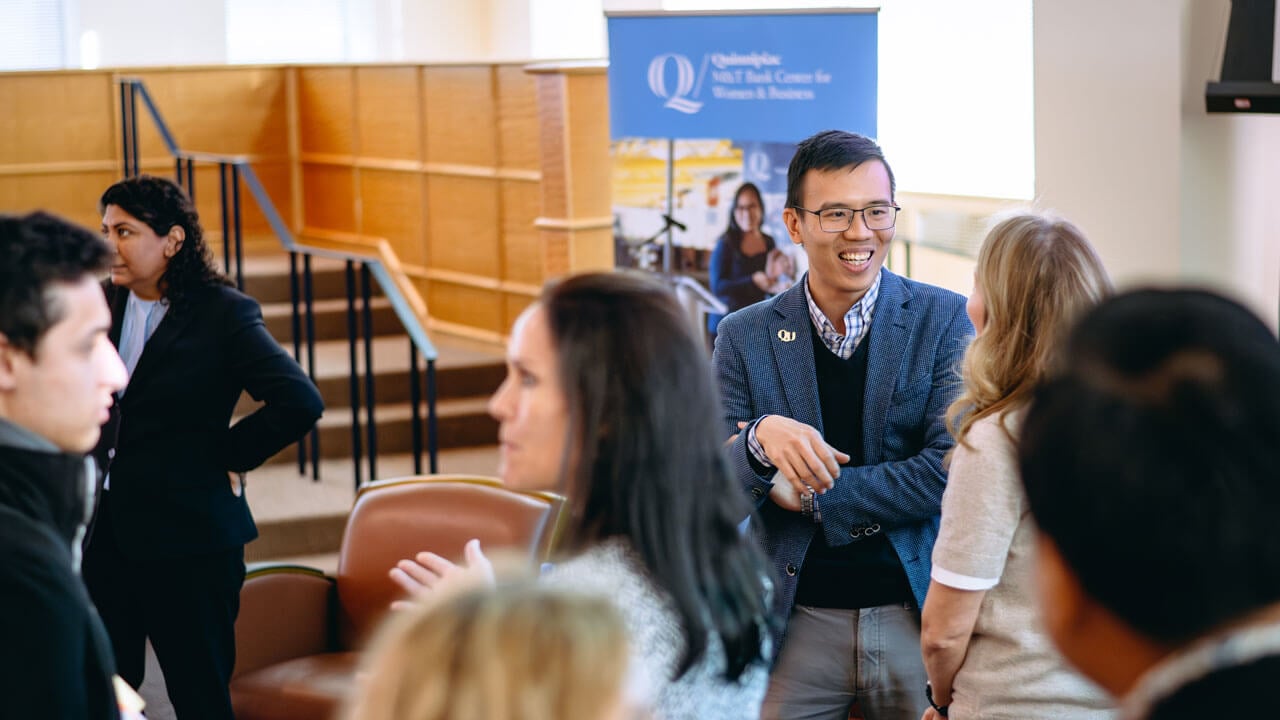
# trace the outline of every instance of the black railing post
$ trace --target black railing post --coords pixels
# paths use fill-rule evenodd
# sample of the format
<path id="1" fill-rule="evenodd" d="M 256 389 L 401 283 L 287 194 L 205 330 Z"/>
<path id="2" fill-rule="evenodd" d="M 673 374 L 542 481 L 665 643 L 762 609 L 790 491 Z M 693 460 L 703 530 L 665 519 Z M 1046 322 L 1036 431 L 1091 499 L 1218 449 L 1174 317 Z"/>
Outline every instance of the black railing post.
<path id="1" fill-rule="evenodd" d="M 433 474 L 438 473 L 438 431 L 436 401 L 436 368 L 434 359 L 427 359 L 427 387 L 429 471 Z"/>
<path id="2" fill-rule="evenodd" d="M 376 423 L 375 416 L 376 397 L 372 350 L 374 333 L 371 294 L 372 279 L 368 264 L 362 262 L 361 269 L 362 320 L 363 331 L 365 374 L 365 405 L 367 421 L 366 425 L 369 473 L 369 481 L 377 480 L 376 464 L 377 458 Z"/>
<path id="3" fill-rule="evenodd" d="M 236 273 L 236 287 L 243 292 L 244 286 L 243 259 L 242 224 L 239 180 L 240 176 L 239 165 L 233 164 L 231 170 L 233 220 L 234 226 Z"/>
<path id="4" fill-rule="evenodd" d="M 186 189 L 194 207 L 196 200 L 196 191 L 194 169 L 195 159 L 188 156 L 186 170 Z"/>
<path id="5" fill-rule="evenodd" d="M 130 111 L 129 116 L 130 148 L 132 159 L 133 176 L 140 175 L 140 165 L 138 141 L 138 135 L 137 106 L 136 98 L 138 89 L 136 82 L 130 82 L 129 87 L 129 103 Z"/>
<path id="6" fill-rule="evenodd" d="M 296 362 L 301 366 L 303 359 L 301 352 L 301 316 L 299 311 L 300 293 L 300 285 L 298 275 L 297 253 L 290 251 L 289 256 L 289 268 L 291 311 L 291 332 L 293 355 Z M 302 436 L 296 446 L 296 459 L 299 475 L 305 475 L 307 463 L 307 442 L 308 436 Z M 313 384 L 315 379 L 311 377 Z"/>
<path id="7" fill-rule="evenodd" d="M 313 278 L 311 255 L 306 253 L 303 258 L 303 281 L 306 339 L 307 371 L 313 383 L 316 383 L 316 341 Z M 320 478 L 320 436 L 319 427 L 314 427 L 311 433 L 310 448 L 313 481 L 319 482 Z"/>
<path id="8" fill-rule="evenodd" d="M 360 388 L 358 380 L 357 349 L 357 318 L 355 304 L 355 294 L 356 284 L 353 260 L 347 260 L 345 266 L 347 302 L 348 351 L 350 372 L 349 377 L 349 386 L 351 410 L 351 435 L 354 481 L 357 492 L 361 484 L 361 465 L 362 461 L 360 421 Z M 365 372 L 370 372 L 366 367 Z"/>
<path id="9" fill-rule="evenodd" d="M 409 381 L 411 412 L 411 425 L 413 464 L 413 471 L 416 476 L 422 474 L 422 434 L 423 430 L 420 405 L 421 401 L 421 380 L 418 367 L 418 349 L 410 338 Z"/>
<path id="10" fill-rule="evenodd" d="M 125 178 L 132 177 L 131 168 L 131 156 L 129 131 L 131 110 L 129 100 L 129 85 L 127 81 L 121 81 L 119 85 L 120 109 L 123 174 Z"/>
<path id="11" fill-rule="evenodd" d="M 231 276 L 231 237 L 229 203 L 229 194 L 227 190 L 227 172 L 228 166 L 226 162 L 219 162 L 220 184 L 220 201 L 222 244 L 224 267 L 224 274 Z"/>

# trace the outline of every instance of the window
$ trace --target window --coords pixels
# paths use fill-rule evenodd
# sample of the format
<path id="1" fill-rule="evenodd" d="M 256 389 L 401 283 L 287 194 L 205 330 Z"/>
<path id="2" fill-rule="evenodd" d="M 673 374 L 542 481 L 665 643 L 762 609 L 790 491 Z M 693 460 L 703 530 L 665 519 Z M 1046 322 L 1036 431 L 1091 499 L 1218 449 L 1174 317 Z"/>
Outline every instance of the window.
<path id="1" fill-rule="evenodd" d="M 62 0 L 0 0 L 0 60 L 0 71 L 62 68 L 65 64 L 64 10 Z"/>

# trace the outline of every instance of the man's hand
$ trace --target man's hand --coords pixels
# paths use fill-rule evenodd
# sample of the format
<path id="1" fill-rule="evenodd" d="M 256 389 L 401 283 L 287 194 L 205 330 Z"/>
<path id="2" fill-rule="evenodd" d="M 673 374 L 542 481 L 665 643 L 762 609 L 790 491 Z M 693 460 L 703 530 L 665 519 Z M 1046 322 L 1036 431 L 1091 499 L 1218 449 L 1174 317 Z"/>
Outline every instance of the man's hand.
<path id="1" fill-rule="evenodd" d="M 943 716 L 931 707 L 926 709 L 921 719 L 922 720 L 947 720 Z"/>
<path id="2" fill-rule="evenodd" d="M 481 550 L 479 540 L 473 539 L 466 543 L 464 550 L 465 561 L 461 566 L 430 552 L 420 552 L 412 559 L 401 560 L 389 572 L 391 579 L 410 594 L 413 599 L 423 599 L 444 592 L 451 592 L 484 584 L 491 585 L 495 582 L 492 565 Z M 392 602 L 393 609 L 401 609 L 412 604 L 413 600 Z"/>
<path id="3" fill-rule="evenodd" d="M 819 432 L 811 426 L 780 415 L 767 415 L 755 425 L 755 435 L 770 461 L 777 469 L 779 474 L 791 484 L 797 494 L 812 491 L 821 494 L 832 487 L 840 472 L 840 464 L 850 460 L 850 456 L 837 450 L 826 443 Z"/>

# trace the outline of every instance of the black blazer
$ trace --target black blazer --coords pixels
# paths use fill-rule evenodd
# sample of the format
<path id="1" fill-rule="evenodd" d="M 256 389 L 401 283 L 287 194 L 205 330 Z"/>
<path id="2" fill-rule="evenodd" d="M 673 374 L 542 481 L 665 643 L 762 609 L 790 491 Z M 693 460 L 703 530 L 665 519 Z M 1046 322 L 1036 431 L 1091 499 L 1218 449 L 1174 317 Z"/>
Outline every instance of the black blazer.
<path id="1" fill-rule="evenodd" d="M 266 330 L 258 303 L 233 288 L 219 285 L 193 290 L 185 310 L 170 309 L 146 345 L 123 396 L 118 398 L 96 454 L 101 465 L 110 471 L 109 510 L 119 546 L 129 556 L 169 557 L 218 551 L 245 544 L 258 536 L 244 493 L 237 497 L 231 490 L 227 471 L 249 471 L 305 434 L 322 414 L 323 401 L 311 380 Z M 104 288 L 112 311 L 111 341 L 118 346 L 129 290 L 109 285 Z M 251 414 L 229 425 L 242 390 L 266 404 Z"/>

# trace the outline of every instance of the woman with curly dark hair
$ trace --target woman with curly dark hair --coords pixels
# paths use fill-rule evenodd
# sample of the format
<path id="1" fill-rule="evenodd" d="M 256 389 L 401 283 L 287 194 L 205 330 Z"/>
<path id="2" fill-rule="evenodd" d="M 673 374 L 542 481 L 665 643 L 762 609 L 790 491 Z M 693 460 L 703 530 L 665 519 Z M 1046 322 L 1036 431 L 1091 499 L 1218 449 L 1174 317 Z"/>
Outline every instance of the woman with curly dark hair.
<path id="1" fill-rule="evenodd" d="M 103 233 L 115 252 L 105 293 L 112 310 L 111 334 L 129 373 L 128 385 L 120 392 L 97 455 L 107 474 L 84 564 L 84 578 L 110 635 L 120 676 L 136 688 L 143 682 L 145 641 L 150 638 L 178 718 L 233 718 L 227 685 L 234 665 L 234 626 L 244 574 L 244 545 L 258 535 L 244 493 L 243 475 L 308 432 L 324 409 L 316 387 L 266 330 L 258 303 L 233 288 L 212 264 L 195 208 L 181 187 L 163 178 L 143 176 L 123 180 L 109 187 L 100 200 Z M 244 390 L 264 405 L 231 425 L 233 410 Z"/>

